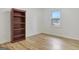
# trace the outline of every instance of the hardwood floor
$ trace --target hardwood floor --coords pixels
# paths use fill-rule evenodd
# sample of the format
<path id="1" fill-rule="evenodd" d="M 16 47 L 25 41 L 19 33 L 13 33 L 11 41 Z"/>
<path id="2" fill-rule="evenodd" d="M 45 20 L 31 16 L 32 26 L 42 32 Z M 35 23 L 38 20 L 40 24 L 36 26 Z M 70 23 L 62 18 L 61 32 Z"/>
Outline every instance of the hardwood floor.
<path id="1" fill-rule="evenodd" d="M 5 48 L 9 48 L 11 50 L 78 50 L 79 48 L 79 41 L 75 40 L 67 39 L 62 38 L 54 37 L 44 34 L 40 34 L 33 36 L 29 37 L 25 40 L 13 43 L 11 43 L 1 44 L 0 46 Z"/>

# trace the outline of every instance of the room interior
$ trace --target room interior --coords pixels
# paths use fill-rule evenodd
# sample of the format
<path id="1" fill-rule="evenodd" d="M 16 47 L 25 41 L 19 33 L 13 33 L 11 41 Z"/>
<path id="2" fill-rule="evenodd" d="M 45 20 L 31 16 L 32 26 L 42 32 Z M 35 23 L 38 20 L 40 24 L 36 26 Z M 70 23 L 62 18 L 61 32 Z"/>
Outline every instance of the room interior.
<path id="1" fill-rule="evenodd" d="M 78 50 L 79 48 L 79 26 L 78 28 L 79 22 L 79 8 L 0 8 L 0 44 L 1 50 Z"/>

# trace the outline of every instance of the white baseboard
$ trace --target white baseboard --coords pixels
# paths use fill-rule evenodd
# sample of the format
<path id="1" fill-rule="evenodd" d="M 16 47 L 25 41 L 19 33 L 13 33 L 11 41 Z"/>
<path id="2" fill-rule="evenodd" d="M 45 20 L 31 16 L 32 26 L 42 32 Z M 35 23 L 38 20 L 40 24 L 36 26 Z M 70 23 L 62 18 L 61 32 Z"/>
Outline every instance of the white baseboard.
<path id="1" fill-rule="evenodd" d="M 28 37 L 40 34 L 41 33 L 36 33 L 27 35 L 25 36 Z"/>
<path id="2" fill-rule="evenodd" d="M 2 44 L 12 41 L 10 40 L 4 40 L 0 42 L 0 44 Z"/>
<path id="3" fill-rule="evenodd" d="M 75 37 L 68 36 L 64 35 L 60 35 L 47 33 L 42 33 L 44 34 L 51 35 L 49 36 L 54 36 L 62 38 L 75 40 L 79 40 L 79 38 Z"/>

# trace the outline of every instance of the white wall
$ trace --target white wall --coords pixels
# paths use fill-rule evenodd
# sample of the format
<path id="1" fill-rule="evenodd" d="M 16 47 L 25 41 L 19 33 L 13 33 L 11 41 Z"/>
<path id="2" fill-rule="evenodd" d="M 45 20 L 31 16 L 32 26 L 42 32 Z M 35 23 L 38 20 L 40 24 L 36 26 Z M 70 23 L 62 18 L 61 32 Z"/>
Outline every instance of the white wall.
<path id="1" fill-rule="evenodd" d="M 26 31 L 27 29 L 26 34 L 26 38 L 28 36 L 35 35 L 40 33 L 39 24 L 40 26 L 41 14 L 41 9 L 37 8 L 30 8 L 26 9 Z"/>
<path id="2" fill-rule="evenodd" d="M 10 9 L 8 8 L 0 8 L 0 43 L 2 43 L 10 41 Z"/>
<path id="3" fill-rule="evenodd" d="M 42 32 L 55 35 L 62 36 L 70 38 L 77 39 L 79 40 L 78 37 L 79 39 L 79 9 L 78 8 L 76 9 L 72 8 L 74 9 L 70 8 L 71 9 L 68 8 L 64 9 L 60 9 L 61 13 L 61 25 L 58 27 L 54 27 L 56 26 L 51 25 L 51 11 L 55 9 L 53 9 L 49 8 L 51 9 L 48 8 L 46 9 L 44 9 L 44 22 L 43 20 L 44 27 L 41 27 L 45 30 L 42 30 Z"/>

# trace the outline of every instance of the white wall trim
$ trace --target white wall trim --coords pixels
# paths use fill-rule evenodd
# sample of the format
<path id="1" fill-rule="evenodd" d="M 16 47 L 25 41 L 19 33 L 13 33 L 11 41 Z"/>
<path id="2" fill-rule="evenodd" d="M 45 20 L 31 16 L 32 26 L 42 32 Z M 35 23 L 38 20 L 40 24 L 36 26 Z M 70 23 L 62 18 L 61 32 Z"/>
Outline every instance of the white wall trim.
<path id="1" fill-rule="evenodd" d="M 34 34 L 26 35 L 26 37 L 28 37 L 40 34 L 41 33 L 32 33 Z"/>
<path id="2" fill-rule="evenodd" d="M 53 34 L 47 33 L 42 33 L 44 34 L 51 35 L 49 36 L 54 36 L 62 38 L 74 40 L 78 40 L 79 42 L 79 38 L 75 37 L 68 36 L 64 35 Z"/>

